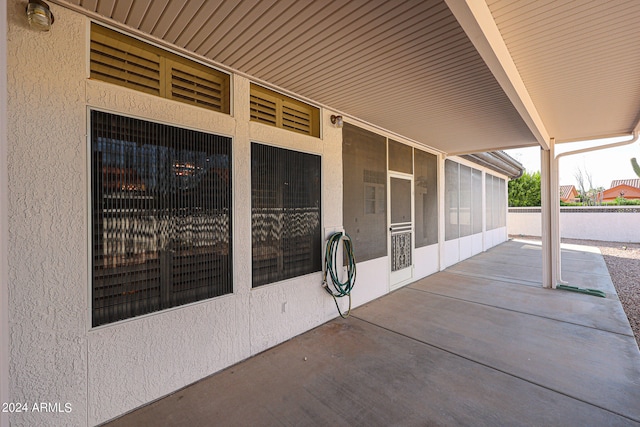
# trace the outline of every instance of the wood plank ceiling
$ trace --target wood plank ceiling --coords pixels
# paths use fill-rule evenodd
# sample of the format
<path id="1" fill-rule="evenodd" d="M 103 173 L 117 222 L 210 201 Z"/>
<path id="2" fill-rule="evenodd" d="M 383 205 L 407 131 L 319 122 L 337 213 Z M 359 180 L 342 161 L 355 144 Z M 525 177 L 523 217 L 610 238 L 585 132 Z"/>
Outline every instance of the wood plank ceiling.
<path id="1" fill-rule="evenodd" d="M 122 25 L 268 83 L 448 153 L 466 153 L 535 145 L 537 141 L 445 3 L 440 0 L 105 0 L 53 0 L 58 3 Z M 640 16 L 640 2 L 545 0 L 537 1 L 493 0 L 488 4 L 533 100 L 552 136 L 567 138 L 606 133 L 629 132 L 637 122 L 640 107 L 639 80 L 640 50 L 637 45 L 639 26 L 629 36 L 624 33 Z"/>

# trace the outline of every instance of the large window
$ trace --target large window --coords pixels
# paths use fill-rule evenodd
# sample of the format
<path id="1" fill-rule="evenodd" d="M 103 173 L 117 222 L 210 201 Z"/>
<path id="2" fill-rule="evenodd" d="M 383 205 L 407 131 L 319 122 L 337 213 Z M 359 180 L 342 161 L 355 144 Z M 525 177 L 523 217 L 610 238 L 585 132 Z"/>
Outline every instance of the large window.
<path id="1" fill-rule="evenodd" d="M 231 221 L 231 138 L 174 127 L 97 111 L 91 111 L 92 223 L 92 325 L 96 326 L 225 294 L 232 292 Z"/>
<path id="2" fill-rule="evenodd" d="M 319 156 L 253 143 L 251 147 L 252 219 L 252 266 L 254 287 L 322 270 L 321 212 L 321 160 Z"/>

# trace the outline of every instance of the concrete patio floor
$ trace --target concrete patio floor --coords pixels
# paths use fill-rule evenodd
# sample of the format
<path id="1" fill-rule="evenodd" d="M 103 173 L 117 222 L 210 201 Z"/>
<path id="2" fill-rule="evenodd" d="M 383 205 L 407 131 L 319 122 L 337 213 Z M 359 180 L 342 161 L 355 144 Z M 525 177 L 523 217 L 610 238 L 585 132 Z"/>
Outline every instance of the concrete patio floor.
<path id="1" fill-rule="evenodd" d="M 168 425 L 173 426 L 418 426 L 429 425 L 506 426 L 617 426 L 640 425 L 640 353 L 600 253 L 593 247 L 563 245 L 562 276 L 570 285 L 605 290 L 607 298 L 541 288 L 541 249 L 536 242 L 510 241 L 354 310 L 349 320 L 336 319 L 210 377 L 111 422 L 110 426 Z"/>

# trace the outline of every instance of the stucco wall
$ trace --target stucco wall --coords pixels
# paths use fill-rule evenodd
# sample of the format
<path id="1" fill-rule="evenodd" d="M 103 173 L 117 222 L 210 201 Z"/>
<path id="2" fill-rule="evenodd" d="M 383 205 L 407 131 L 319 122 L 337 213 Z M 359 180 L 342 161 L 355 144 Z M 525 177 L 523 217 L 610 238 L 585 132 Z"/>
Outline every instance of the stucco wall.
<path id="1" fill-rule="evenodd" d="M 48 413 L 32 412 L 11 415 L 12 425 L 44 426 L 49 425 L 84 425 L 86 421 L 87 338 L 86 333 L 87 310 L 86 147 L 85 129 L 86 113 L 84 102 L 85 86 L 85 21 L 82 17 L 55 7 L 56 25 L 49 33 L 40 33 L 29 28 L 24 17 L 24 2 L 9 2 L 8 17 L 8 164 L 9 186 L 8 215 L 8 251 L 10 342 L 10 391 L 12 401 L 32 404 L 40 402 L 71 404 L 71 413 Z"/>
<path id="2" fill-rule="evenodd" d="M 0 8 L 0 402 L 9 402 L 9 342 L 8 281 L 8 265 L 7 261 L 8 247 L 8 184 L 7 161 L 8 150 L 7 135 L 7 72 L 7 48 L 7 37 L 6 2 L 2 1 Z M 0 427 L 9 427 L 9 414 L 0 412 Z"/>
<path id="3" fill-rule="evenodd" d="M 640 242 L 640 229 L 638 225 L 640 218 L 640 213 L 635 206 L 607 207 L 595 207 L 562 207 L 560 214 L 560 236 L 564 238 L 584 239 L 604 241 L 625 242 Z M 508 215 L 508 231 L 510 235 L 541 236 L 541 215 L 538 208 L 510 208 Z"/>

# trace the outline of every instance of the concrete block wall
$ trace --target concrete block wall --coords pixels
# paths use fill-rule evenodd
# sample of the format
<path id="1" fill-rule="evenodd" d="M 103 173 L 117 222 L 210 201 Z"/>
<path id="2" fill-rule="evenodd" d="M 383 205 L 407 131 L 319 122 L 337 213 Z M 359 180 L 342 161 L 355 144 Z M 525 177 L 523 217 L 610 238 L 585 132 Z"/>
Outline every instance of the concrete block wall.
<path id="1" fill-rule="evenodd" d="M 640 242 L 640 209 L 632 206 L 610 207 L 595 207 L 562 207 L 560 213 L 560 237 L 565 238 L 620 242 Z M 538 208 L 510 208 L 507 215 L 508 231 L 509 235 L 541 236 L 541 214 Z"/>

